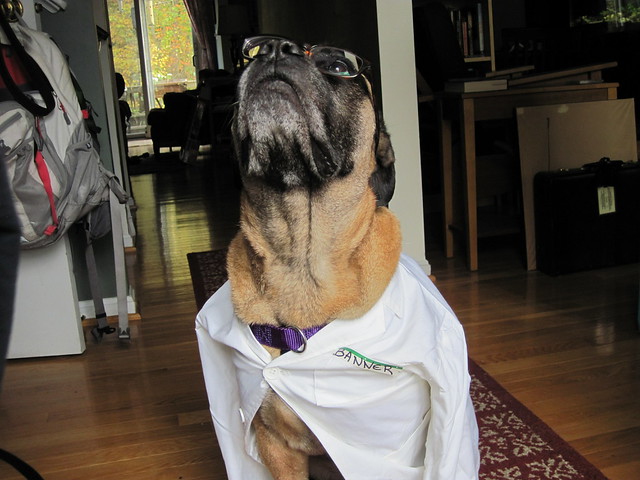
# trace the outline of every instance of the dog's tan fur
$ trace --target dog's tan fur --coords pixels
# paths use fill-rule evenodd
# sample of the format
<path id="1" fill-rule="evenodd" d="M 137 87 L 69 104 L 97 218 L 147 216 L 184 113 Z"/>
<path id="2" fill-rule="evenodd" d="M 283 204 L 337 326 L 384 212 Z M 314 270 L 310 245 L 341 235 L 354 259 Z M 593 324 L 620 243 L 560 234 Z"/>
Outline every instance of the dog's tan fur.
<path id="1" fill-rule="evenodd" d="M 260 181 L 245 180 L 241 203 L 241 230 L 230 246 L 228 263 L 234 306 L 239 317 L 249 323 L 297 326 L 303 328 L 324 324 L 335 318 L 357 318 L 368 311 L 385 289 L 396 267 L 400 250 L 400 230 L 395 216 L 386 208 L 376 208 L 375 196 L 369 185 L 369 179 L 375 167 L 375 159 L 372 142 L 359 146 L 355 170 L 345 178 L 337 178 L 314 194 L 303 188 L 277 195 Z M 371 107 L 362 111 L 373 122 Z M 374 127 L 365 123 L 362 130 L 372 132 Z"/>
<path id="2" fill-rule="evenodd" d="M 354 151 L 354 168 L 347 176 L 333 178 L 318 189 L 305 188 L 277 191 L 260 179 L 244 178 L 244 189 L 242 194 L 240 231 L 230 245 L 228 257 L 228 269 L 235 312 L 241 320 L 248 323 L 295 326 L 301 329 L 325 324 L 336 318 L 351 319 L 360 317 L 370 310 L 386 288 L 397 266 L 401 248 L 400 223 L 386 207 L 376 207 L 376 198 L 370 184 L 370 178 L 376 166 L 374 133 L 376 129 L 373 106 L 368 98 L 355 108 L 359 134 Z M 309 456 L 324 454 L 322 446 L 305 425 L 274 392 L 269 392 L 253 421 L 261 458 L 274 477 L 279 480 L 301 480 L 309 477 Z M 280 352 L 266 347 L 275 358 Z"/>

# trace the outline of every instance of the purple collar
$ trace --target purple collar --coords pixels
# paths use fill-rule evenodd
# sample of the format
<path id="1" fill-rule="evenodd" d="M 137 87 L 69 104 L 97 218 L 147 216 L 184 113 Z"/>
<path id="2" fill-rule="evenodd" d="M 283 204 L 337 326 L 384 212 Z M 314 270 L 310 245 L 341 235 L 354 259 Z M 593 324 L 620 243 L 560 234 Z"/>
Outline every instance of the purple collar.
<path id="1" fill-rule="evenodd" d="M 287 351 L 293 351 L 297 353 L 301 353 L 306 349 L 307 341 L 312 336 L 322 329 L 325 325 L 304 329 L 300 329 L 296 327 L 279 327 L 271 325 L 249 325 L 256 339 L 260 344 L 279 349 L 284 353 Z"/>

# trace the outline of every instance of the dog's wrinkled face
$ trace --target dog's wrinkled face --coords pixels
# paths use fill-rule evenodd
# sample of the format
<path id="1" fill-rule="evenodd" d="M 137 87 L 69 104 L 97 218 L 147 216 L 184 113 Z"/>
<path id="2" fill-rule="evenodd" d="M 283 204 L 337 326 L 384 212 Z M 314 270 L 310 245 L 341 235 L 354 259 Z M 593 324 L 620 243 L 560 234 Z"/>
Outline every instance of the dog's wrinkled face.
<path id="1" fill-rule="evenodd" d="M 354 150 L 368 144 L 373 152 L 376 135 L 376 121 L 362 122 L 360 116 L 367 115 L 376 118 L 369 84 L 362 75 L 351 78 L 341 78 L 323 73 L 318 66 L 323 61 L 318 56 L 312 59 L 305 50 L 293 42 L 283 39 L 275 39 L 266 45 L 262 45 L 259 53 L 244 72 L 238 87 L 238 103 L 233 127 L 234 143 L 242 175 L 261 179 L 271 186 L 283 191 L 298 187 L 314 188 L 322 185 L 331 178 L 348 175 L 354 167 L 356 156 Z"/>

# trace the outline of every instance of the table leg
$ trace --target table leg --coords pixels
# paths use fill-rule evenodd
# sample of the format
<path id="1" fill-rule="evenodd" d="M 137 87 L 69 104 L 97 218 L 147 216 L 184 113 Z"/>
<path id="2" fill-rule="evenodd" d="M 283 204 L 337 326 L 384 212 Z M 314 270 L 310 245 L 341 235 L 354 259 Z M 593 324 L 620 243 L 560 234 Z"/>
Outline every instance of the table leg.
<path id="1" fill-rule="evenodd" d="M 453 233 L 450 227 L 453 221 L 453 206 L 452 143 L 451 121 L 445 114 L 443 100 L 437 100 L 437 107 L 439 138 L 439 147 L 441 164 L 442 186 L 443 216 L 444 249 L 446 258 L 452 258 L 454 254 Z"/>
<path id="2" fill-rule="evenodd" d="M 471 271 L 478 270 L 477 217 L 476 178 L 475 128 L 474 99 L 467 98 L 461 100 L 460 109 L 460 127 L 462 135 L 463 176 L 465 211 L 465 229 L 467 245 L 467 256 L 468 266 Z"/>

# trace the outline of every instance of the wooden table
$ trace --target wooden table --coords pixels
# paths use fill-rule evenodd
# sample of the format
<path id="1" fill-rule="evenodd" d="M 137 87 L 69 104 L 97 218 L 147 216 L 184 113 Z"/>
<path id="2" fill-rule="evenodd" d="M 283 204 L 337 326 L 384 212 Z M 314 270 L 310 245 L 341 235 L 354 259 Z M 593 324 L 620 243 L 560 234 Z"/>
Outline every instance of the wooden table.
<path id="1" fill-rule="evenodd" d="M 496 91 L 472 93 L 442 93 L 435 96 L 437 115 L 442 175 L 443 212 L 445 244 L 445 255 L 449 258 L 454 256 L 454 228 L 459 227 L 465 234 L 468 266 L 471 271 L 478 270 L 478 252 L 477 248 L 478 230 L 476 187 L 475 121 L 513 118 L 515 108 L 538 105 L 549 105 L 617 99 L 617 83 L 594 83 L 580 84 L 575 82 L 571 84 L 553 85 L 529 85 Z M 454 198 L 452 146 L 452 121 L 455 117 L 459 120 L 462 162 L 462 197 L 464 214 L 461 220 L 454 218 Z"/>

